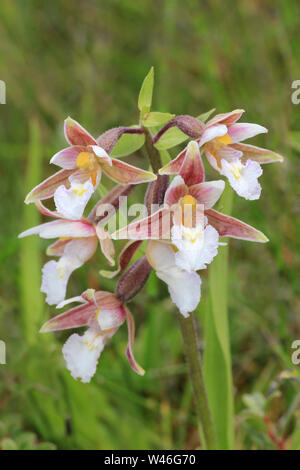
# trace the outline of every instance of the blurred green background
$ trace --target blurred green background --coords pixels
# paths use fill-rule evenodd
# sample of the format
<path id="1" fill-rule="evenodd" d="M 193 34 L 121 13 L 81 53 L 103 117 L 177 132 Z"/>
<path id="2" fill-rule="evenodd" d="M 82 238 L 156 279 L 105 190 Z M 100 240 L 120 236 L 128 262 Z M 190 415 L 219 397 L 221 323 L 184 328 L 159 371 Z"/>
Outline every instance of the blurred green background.
<path id="1" fill-rule="evenodd" d="M 243 107 L 247 112 L 243 120 L 265 125 L 270 132 L 251 141 L 286 156 L 285 163 L 264 166 L 262 199 L 250 202 L 235 197 L 233 214 L 266 233 L 270 240 L 265 246 L 233 240 L 230 245 L 229 309 L 235 395 L 237 448 L 274 448 L 265 421 L 269 419 L 277 436 L 286 438 L 285 447 L 300 449 L 299 367 L 291 363 L 291 341 L 300 339 L 299 250 L 300 107 L 291 103 L 291 82 L 300 78 L 299 43 L 300 4 L 297 0 L 255 1 L 133 0 L 56 0 L 52 2 L 44 0 L 2 0 L 0 7 L 0 79 L 7 83 L 7 105 L 0 105 L 1 219 L 0 246 L 0 337 L 7 345 L 7 365 L 0 365 L 0 448 L 150 449 L 179 448 L 193 449 L 199 445 L 196 421 L 175 312 L 164 287 L 152 275 L 146 288 L 130 305 L 137 324 L 136 357 L 147 372 L 144 377 L 136 376 L 128 366 L 124 353 L 127 339 L 125 327 L 115 336 L 101 358 L 97 373 L 91 384 L 85 385 L 73 380 L 64 366 L 60 347 L 69 334 L 39 335 L 39 326 L 56 312 L 47 306 L 40 291 L 41 267 L 46 260 L 44 250 L 47 244 L 36 237 L 18 241 L 19 232 L 42 221 L 34 207 L 23 205 L 26 192 L 55 170 L 48 163 L 51 156 L 66 145 L 63 136 L 63 121 L 69 114 L 96 136 L 110 127 L 135 124 L 138 118 L 137 97 L 141 82 L 152 64 L 156 69 L 153 110 L 196 115 L 215 107 L 219 113 Z M 114 289 L 114 282 L 100 278 L 98 272 L 104 260 L 95 256 L 92 262 L 74 273 L 69 284 L 68 296 L 77 295 L 87 287 Z M 208 288 L 204 275 L 203 298 L 198 313 L 200 333 Z M 136 164 L 144 158 L 141 152 L 129 160 Z M 146 188 L 141 187 L 133 194 L 142 196 Z M 217 176 L 206 165 L 209 178 Z"/>

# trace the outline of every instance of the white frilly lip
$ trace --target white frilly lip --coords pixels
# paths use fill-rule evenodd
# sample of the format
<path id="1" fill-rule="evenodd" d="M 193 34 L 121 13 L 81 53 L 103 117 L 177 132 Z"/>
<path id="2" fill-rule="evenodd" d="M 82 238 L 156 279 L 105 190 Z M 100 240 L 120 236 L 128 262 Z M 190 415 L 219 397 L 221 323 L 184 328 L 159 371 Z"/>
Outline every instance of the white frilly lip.
<path id="1" fill-rule="evenodd" d="M 243 165 L 239 159 L 229 162 L 224 159 L 221 162 L 221 168 L 222 166 L 221 174 L 227 177 L 230 184 L 237 194 L 242 197 L 248 200 L 256 200 L 260 198 L 261 190 L 261 186 L 258 181 L 258 179 L 262 174 L 262 169 L 259 163 L 249 160 Z"/>
<path id="2" fill-rule="evenodd" d="M 210 264 L 218 252 L 219 236 L 217 230 L 208 224 L 203 231 L 202 227 L 189 229 L 183 226 L 179 227 L 175 225 L 172 228 L 172 240 L 173 244 L 178 250 L 175 254 L 175 262 L 177 266 L 189 272 L 201 270 L 206 268 L 208 264 Z"/>
<path id="3" fill-rule="evenodd" d="M 91 238 L 75 239 L 70 241 L 65 247 L 64 252 L 59 261 L 51 260 L 45 264 L 42 270 L 42 279 L 41 292 L 46 293 L 46 302 L 50 305 L 59 304 L 59 308 L 75 299 L 70 299 L 64 303 L 63 302 L 65 298 L 67 286 L 69 278 L 73 271 L 80 267 L 89 259 L 93 256 L 98 244 L 96 237 L 89 237 Z"/>
<path id="4" fill-rule="evenodd" d="M 71 374 L 74 379 L 80 379 L 84 383 L 88 383 L 95 373 L 99 357 L 105 345 L 105 336 L 100 335 L 98 331 L 92 328 L 90 328 L 81 336 L 76 333 L 70 336 L 64 345 L 62 350 L 66 365 Z"/>
<path id="5" fill-rule="evenodd" d="M 201 293 L 201 281 L 200 277 L 197 273 L 184 271 L 176 266 L 174 266 L 167 271 L 157 270 L 156 275 L 167 284 L 171 299 L 184 317 L 188 317 L 191 312 L 195 310 L 200 301 Z"/>
<path id="6" fill-rule="evenodd" d="M 83 183 L 78 182 L 74 181 L 71 182 L 71 186 L 68 190 L 64 185 L 59 186 L 56 190 L 54 194 L 54 200 L 57 211 L 61 214 L 66 218 L 70 220 L 79 220 L 83 215 L 86 206 L 91 197 L 95 190 L 95 188 L 92 183 L 91 179 L 89 179 Z"/>
<path id="7" fill-rule="evenodd" d="M 175 304 L 183 316 L 187 317 L 197 306 L 200 300 L 201 292 L 201 281 L 200 277 L 197 273 L 185 271 L 176 265 L 175 258 L 175 254 L 171 246 L 165 243 L 154 241 L 150 241 L 147 245 L 146 253 L 148 261 L 156 271 L 157 277 L 162 280 L 168 285 L 168 289 L 172 300 Z"/>

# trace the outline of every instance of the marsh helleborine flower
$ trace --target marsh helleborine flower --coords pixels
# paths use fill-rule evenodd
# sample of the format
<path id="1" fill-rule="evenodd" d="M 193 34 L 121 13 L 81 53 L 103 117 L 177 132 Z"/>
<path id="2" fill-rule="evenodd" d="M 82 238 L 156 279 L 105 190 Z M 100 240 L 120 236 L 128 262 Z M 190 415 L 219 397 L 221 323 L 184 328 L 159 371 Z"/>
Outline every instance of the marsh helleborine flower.
<path id="1" fill-rule="evenodd" d="M 257 124 L 247 123 L 237 123 L 244 111 L 242 110 L 235 110 L 231 112 L 217 115 L 207 122 L 202 131 L 201 135 L 197 141 L 200 149 L 203 149 L 207 159 L 213 168 L 217 170 L 221 175 L 226 176 L 231 186 L 237 193 L 240 196 L 250 200 L 258 199 L 262 190 L 258 180 L 262 173 L 261 164 L 283 161 L 283 157 L 276 153 L 266 149 L 247 144 L 241 142 L 258 134 L 267 132 L 266 128 Z M 183 161 L 185 157 L 185 149 L 172 161 L 160 169 L 160 174 L 177 174 L 180 170 Z"/>
<path id="2" fill-rule="evenodd" d="M 46 263 L 42 270 L 42 280 L 41 291 L 46 294 L 46 302 L 50 305 L 57 304 L 65 298 L 68 280 L 74 270 L 80 267 L 93 256 L 97 248 L 99 240 L 101 250 L 106 258 L 110 265 L 114 265 L 114 247 L 109 235 L 100 223 L 96 225 L 87 219 L 73 220 L 68 219 L 57 212 L 51 211 L 44 206 L 41 202 L 37 202 L 36 206 L 41 213 L 55 219 L 54 221 L 45 223 L 22 232 L 19 236 L 19 239 L 30 235 L 37 234 L 42 238 L 46 239 L 59 238 L 56 242 L 49 246 L 46 253 L 50 256 L 55 256 L 59 257 L 59 261 L 52 260 Z"/>
<path id="3" fill-rule="evenodd" d="M 89 327 L 82 336 L 75 333 L 70 336 L 63 347 L 63 353 L 66 364 L 74 379 L 81 379 L 82 382 L 89 382 L 95 373 L 98 360 L 108 340 L 115 334 L 122 324 L 126 321 L 128 328 L 128 345 L 126 350 L 126 354 L 130 364 L 134 371 L 140 375 L 144 375 L 144 370 L 136 361 L 133 354 L 134 330 L 134 320 L 127 306 L 120 301 L 114 294 L 103 291 L 96 291 L 92 289 L 88 289 L 79 296 L 67 300 L 58 305 L 57 308 L 61 308 L 70 303 L 78 302 L 81 304 L 51 319 L 39 330 L 43 333 L 87 326 Z"/>
<path id="4" fill-rule="evenodd" d="M 136 184 L 155 180 L 156 176 L 152 173 L 135 167 L 117 159 L 111 158 L 103 148 L 98 143 L 81 125 L 71 118 L 66 118 L 64 129 L 66 139 L 70 145 L 53 156 L 50 162 L 61 167 L 63 169 L 34 188 L 26 197 L 25 202 L 28 203 L 49 198 L 53 196 L 57 211 L 69 219 L 77 220 L 81 218 L 87 203 L 97 187 L 101 179 L 101 175 L 102 171 L 110 178 L 118 183 L 125 184 Z"/>

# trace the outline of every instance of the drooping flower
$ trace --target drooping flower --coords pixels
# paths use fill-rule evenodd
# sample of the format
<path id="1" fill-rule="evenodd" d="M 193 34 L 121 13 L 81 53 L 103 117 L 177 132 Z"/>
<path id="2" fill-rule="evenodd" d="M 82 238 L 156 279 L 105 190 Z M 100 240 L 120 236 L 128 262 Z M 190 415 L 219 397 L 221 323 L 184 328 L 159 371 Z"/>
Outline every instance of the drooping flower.
<path id="1" fill-rule="evenodd" d="M 69 219 L 77 220 L 82 217 L 85 207 L 98 185 L 101 179 L 101 175 L 102 171 L 112 179 L 118 183 L 125 184 L 136 184 L 155 180 L 156 176 L 152 173 L 133 166 L 117 159 L 111 158 L 105 150 L 98 143 L 81 125 L 71 118 L 67 118 L 64 125 L 65 136 L 70 146 L 62 150 L 53 156 L 50 162 L 62 168 L 62 170 L 47 179 L 34 188 L 28 195 L 25 200 L 26 203 L 35 202 L 38 200 L 43 200 L 54 196 L 54 199 L 57 211 Z"/>
<path id="2" fill-rule="evenodd" d="M 205 154 L 210 164 L 222 175 L 226 176 L 231 186 L 240 196 L 250 200 L 258 199 L 262 190 L 258 180 L 262 173 L 261 164 L 283 161 L 283 157 L 276 153 L 266 149 L 242 143 L 241 142 L 258 134 L 267 132 L 266 128 L 257 124 L 247 123 L 237 123 L 244 110 L 235 110 L 229 113 L 218 114 L 207 122 L 198 141 L 199 147 L 204 149 Z M 175 174 L 179 172 L 180 166 L 184 160 L 185 154 L 185 149 L 175 159 L 160 170 L 160 174 Z"/>
<path id="3" fill-rule="evenodd" d="M 124 227 L 111 236 L 115 239 L 146 240 L 157 240 L 148 244 L 146 251 L 148 261 L 156 271 L 158 276 L 168 284 L 171 297 L 178 307 L 182 314 L 186 315 L 196 307 L 200 299 L 200 279 L 196 271 L 206 268 L 217 254 L 220 236 L 226 236 L 260 242 L 268 241 L 266 237 L 259 231 L 239 220 L 217 212 L 212 208 L 222 194 L 225 185 L 224 181 L 217 181 L 205 182 L 204 170 L 199 148 L 197 141 L 191 141 L 183 152 L 164 169 L 164 173 L 169 174 L 178 173 L 166 191 L 164 199 L 164 205 L 148 217 Z"/>
<path id="4" fill-rule="evenodd" d="M 127 320 L 128 332 L 128 345 L 126 350 L 126 354 L 131 366 L 136 373 L 143 375 L 144 371 L 135 360 L 133 353 L 134 331 L 134 320 L 129 310 L 126 305 L 121 303 L 115 295 L 111 293 L 103 291 L 96 291 L 89 289 L 78 296 L 67 300 L 58 305 L 57 308 L 61 308 L 68 304 L 75 302 L 79 302 L 81 304 L 49 320 L 40 330 L 43 333 L 87 326 L 89 327 L 82 336 L 75 333 L 69 337 L 63 347 L 63 355 L 68 369 L 74 379 L 79 379 L 85 383 L 89 382 L 95 373 L 99 358 L 107 342 L 117 331 L 122 324 Z"/>
<path id="5" fill-rule="evenodd" d="M 37 234 L 42 238 L 48 239 L 55 238 L 59 238 L 56 242 L 49 246 L 46 253 L 50 256 L 55 256 L 60 257 L 58 261 L 51 260 L 46 263 L 42 270 L 42 280 L 41 291 L 46 294 L 46 300 L 49 305 L 57 304 L 65 298 L 68 281 L 73 271 L 80 267 L 93 256 L 97 248 L 99 242 L 103 253 L 110 265 L 114 265 L 114 246 L 108 234 L 100 223 L 96 225 L 88 219 L 72 220 L 66 218 L 57 212 L 51 211 L 44 206 L 41 202 L 37 202 L 36 206 L 43 215 L 49 216 L 56 220 L 45 223 L 22 232 L 19 236 L 19 239 L 33 234 Z"/>
<path id="6" fill-rule="evenodd" d="M 201 277 L 194 271 L 187 271 L 179 267 L 175 256 L 176 254 L 172 245 L 158 241 L 152 240 L 147 242 L 146 253 L 147 259 L 149 263 L 156 272 L 157 277 L 166 283 L 172 300 L 178 308 L 181 314 L 186 317 L 195 309 L 200 301 L 201 293 Z"/>

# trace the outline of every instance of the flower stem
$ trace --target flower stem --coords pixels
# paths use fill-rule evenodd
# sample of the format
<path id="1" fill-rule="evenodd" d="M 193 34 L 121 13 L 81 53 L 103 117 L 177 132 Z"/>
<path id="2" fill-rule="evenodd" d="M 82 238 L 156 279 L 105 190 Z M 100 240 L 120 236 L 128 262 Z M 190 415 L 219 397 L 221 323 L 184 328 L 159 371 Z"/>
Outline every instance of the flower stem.
<path id="1" fill-rule="evenodd" d="M 203 443 L 203 447 L 209 450 L 216 449 L 216 441 L 212 418 L 208 402 L 201 365 L 201 360 L 198 345 L 198 341 L 195 317 L 192 313 L 188 318 L 184 318 L 179 312 L 178 316 L 184 345 L 186 360 L 188 365 L 190 378 L 192 386 L 197 415 L 200 422 L 204 442 Z"/>
<path id="2" fill-rule="evenodd" d="M 196 408 L 197 415 L 200 423 L 203 439 L 203 448 L 208 449 L 216 449 L 216 442 L 213 424 L 205 387 L 202 370 L 199 350 L 197 333 L 194 315 L 190 314 L 189 318 L 185 318 L 180 314 L 178 314 L 179 320 L 184 346 L 186 358 L 189 370 L 189 374 L 192 386 Z M 145 144 L 148 157 L 154 172 L 157 174 L 162 165 L 160 154 L 153 144 L 153 139 L 149 131 L 145 129 L 146 140 Z"/>
<path id="3" fill-rule="evenodd" d="M 158 174 L 159 169 L 162 167 L 162 162 L 160 154 L 158 150 L 154 147 L 153 143 L 153 139 L 151 134 L 148 129 L 144 128 L 146 138 L 145 141 L 145 145 L 148 157 L 152 168 L 155 174 Z"/>
<path id="4" fill-rule="evenodd" d="M 215 429 L 218 448 L 224 450 L 230 450 L 234 449 L 234 404 L 232 370 L 230 344 L 230 338 L 228 314 L 228 245 L 220 247 L 218 255 L 210 266 L 209 271 L 209 289 L 210 299 L 207 310 L 205 314 L 204 329 L 205 349 L 203 357 L 203 366 L 204 376 L 208 399 L 213 419 Z M 227 184 L 218 206 L 218 210 L 230 215 L 233 199 L 233 191 Z M 220 390 L 222 390 L 222 400 L 220 400 Z"/>

